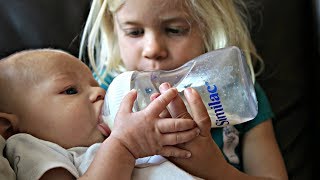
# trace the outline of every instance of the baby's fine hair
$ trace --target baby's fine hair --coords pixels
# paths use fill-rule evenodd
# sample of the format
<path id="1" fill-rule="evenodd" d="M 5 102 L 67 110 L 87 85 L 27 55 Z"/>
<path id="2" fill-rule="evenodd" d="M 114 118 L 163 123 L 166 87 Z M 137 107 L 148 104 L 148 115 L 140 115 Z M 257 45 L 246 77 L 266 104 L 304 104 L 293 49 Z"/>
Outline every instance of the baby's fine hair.
<path id="1" fill-rule="evenodd" d="M 247 16 L 249 14 L 245 4 L 242 0 L 172 0 L 178 5 L 182 5 L 194 21 L 198 23 L 199 28 L 204 32 L 202 37 L 206 52 L 230 46 L 238 46 L 244 53 L 249 65 L 251 72 L 253 81 L 255 81 L 255 75 L 259 74 L 263 69 L 263 64 L 262 60 L 258 54 L 252 41 L 247 26 L 249 22 Z M 88 56 L 91 67 L 97 74 L 102 82 L 107 73 L 114 75 L 125 71 L 125 69 L 120 56 L 120 52 L 114 28 L 114 16 L 117 11 L 125 2 L 125 0 L 93 0 L 90 11 L 83 34 L 80 47 L 79 58 L 83 60 Z M 259 70 L 254 74 L 253 64 L 255 64 L 257 59 L 260 63 Z M 105 72 L 106 73 L 102 75 L 100 71 Z M 106 70 L 101 69 L 106 68 Z"/>

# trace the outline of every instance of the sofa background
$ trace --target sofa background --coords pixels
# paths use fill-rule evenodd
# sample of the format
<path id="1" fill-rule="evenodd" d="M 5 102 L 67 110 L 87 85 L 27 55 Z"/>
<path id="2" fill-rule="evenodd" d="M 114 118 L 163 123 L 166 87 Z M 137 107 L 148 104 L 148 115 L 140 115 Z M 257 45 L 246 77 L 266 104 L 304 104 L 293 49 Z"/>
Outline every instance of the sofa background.
<path id="1" fill-rule="evenodd" d="M 285 160 L 290 179 L 298 180 L 314 179 L 316 175 L 312 174 L 313 164 L 318 158 L 313 148 L 319 141 L 313 139 L 319 129 L 319 121 L 315 120 L 318 105 L 310 106 L 319 100 L 319 88 L 315 87 L 319 79 L 318 61 L 319 57 L 319 10 L 320 5 L 318 0 L 305 1 L 301 0 L 247 0 L 251 7 L 252 19 L 251 33 L 258 50 L 266 64 L 266 70 L 263 75 L 257 78 L 269 97 L 276 116 L 274 123 L 277 138 Z M 90 0 L 48 0 L 44 1 L 34 0 L 23 1 L 19 0 L 0 0 L 0 59 L 16 51 L 33 48 L 42 48 L 47 47 L 63 49 L 77 56 L 78 52 L 79 42 L 85 19 L 89 10 Z"/>

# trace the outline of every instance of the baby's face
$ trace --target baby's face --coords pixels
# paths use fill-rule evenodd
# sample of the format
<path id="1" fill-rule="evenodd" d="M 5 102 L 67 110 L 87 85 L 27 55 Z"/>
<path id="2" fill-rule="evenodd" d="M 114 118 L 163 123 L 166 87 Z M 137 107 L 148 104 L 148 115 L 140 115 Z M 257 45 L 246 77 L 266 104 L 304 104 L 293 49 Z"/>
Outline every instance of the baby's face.
<path id="1" fill-rule="evenodd" d="M 56 143 L 66 148 L 77 146 L 87 146 L 97 142 L 102 142 L 111 131 L 104 125 L 102 125 L 101 110 L 104 101 L 105 91 L 99 85 L 93 77 L 91 72 L 88 67 L 79 60 L 72 56 L 64 53 L 54 52 L 45 52 L 46 56 L 50 55 L 50 57 L 41 59 L 32 67 L 34 71 L 31 77 L 32 82 L 26 82 L 27 90 L 20 92 L 25 94 L 25 109 L 19 114 L 20 118 L 18 126 L 19 131 L 31 134 L 39 138 Z"/>

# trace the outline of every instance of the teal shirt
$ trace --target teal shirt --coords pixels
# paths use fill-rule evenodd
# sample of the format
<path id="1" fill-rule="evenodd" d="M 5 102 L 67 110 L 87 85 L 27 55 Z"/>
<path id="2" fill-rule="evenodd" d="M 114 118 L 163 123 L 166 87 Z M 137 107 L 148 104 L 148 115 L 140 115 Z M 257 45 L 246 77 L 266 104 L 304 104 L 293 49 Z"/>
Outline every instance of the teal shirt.
<path id="1" fill-rule="evenodd" d="M 258 103 L 258 113 L 256 117 L 252 120 L 248 121 L 244 123 L 232 126 L 228 126 L 223 128 L 211 128 L 211 134 L 214 140 L 219 147 L 223 153 L 225 157 L 228 162 L 239 170 L 243 171 L 241 147 L 242 141 L 244 134 L 252 128 L 264 121 L 270 119 L 274 117 L 274 113 L 273 113 L 270 105 L 265 93 L 259 84 L 255 82 L 255 87 L 256 95 Z M 112 81 L 114 77 L 107 75 L 104 79 L 104 83 L 99 82 L 103 88 L 107 91 L 108 86 Z"/>
<path id="2" fill-rule="evenodd" d="M 258 103 L 258 114 L 254 119 L 241 124 L 235 125 L 233 127 L 221 128 L 211 128 L 211 134 L 216 143 L 222 151 L 227 161 L 239 170 L 243 171 L 241 147 L 244 134 L 257 125 L 265 121 L 274 117 L 274 114 L 264 91 L 258 83 L 255 83 L 255 87 L 256 95 Z M 228 147 L 233 147 L 228 150 L 223 149 L 224 145 Z M 234 138 L 238 138 L 238 142 L 234 142 Z M 234 155 L 237 155 L 238 161 L 236 160 Z M 234 150 L 234 154 L 229 152 Z M 223 138 L 230 136 L 224 140 Z M 228 153 L 230 157 L 228 159 Z M 235 143 L 231 145 L 231 143 Z"/>

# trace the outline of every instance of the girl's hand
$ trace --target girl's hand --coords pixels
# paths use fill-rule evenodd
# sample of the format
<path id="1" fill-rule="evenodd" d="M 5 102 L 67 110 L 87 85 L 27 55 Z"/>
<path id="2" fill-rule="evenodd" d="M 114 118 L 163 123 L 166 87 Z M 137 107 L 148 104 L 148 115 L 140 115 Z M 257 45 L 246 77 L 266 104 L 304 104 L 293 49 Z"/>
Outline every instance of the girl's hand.
<path id="1" fill-rule="evenodd" d="M 161 155 L 166 157 L 187 158 L 191 156 L 190 152 L 173 145 L 175 145 L 187 142 L 198 136 L 200 131 L 196 126 L 196 124 L 191 118 L 160 118 L 160 114 L 166 109 L 166 106 L 179 94 L 175 88 L 170 88 L 153 101 L 144 109 L 138 112 L 132 112 L 133 104 L 137 97 L 137 93 L 134 89 L 124 97 L 117 114 L 115 120 L 114 128 L 109 137 L 117 139 L 120 143 L 128 149 L 135 158 L 138 158 L 153 155 Z"/>
<path id="2" fill-rule="evenodd" d="M 186 99 L 191 111 L 191 116 L 188 112 L 180 96 L 177 96 L 174 100 L 170 102 L 168 106 L 168 110 L 161 113 L 163 115 L 167 117 L 169 113 L 174 118 L 180 117 L 187 118 L 193 118 L 200 130 L 200 135 L 189 142 L 182 144 L 176 146 L 188 150 L 192 153 L 192 157 L 188 159 L 174 158 L 168 158 L 173 162 L 180 167 L 186 171 L 196 176 L 207 179 L 212 179 L 216 178 L 215 175 L 219 176 L 224 172 L 222 171 L 229 168 L 225 168 L 228 164 L 219 148 L 212 138 L 210 133 L 211 125 L 211 121 L 206 108 L 199 94 L 195 90 L 191 88 L 187 88 L 184 92 Z M 159 88 L 161 93 L 165 93 L 170 86 L 168 83 L 163 83 Z"/>

